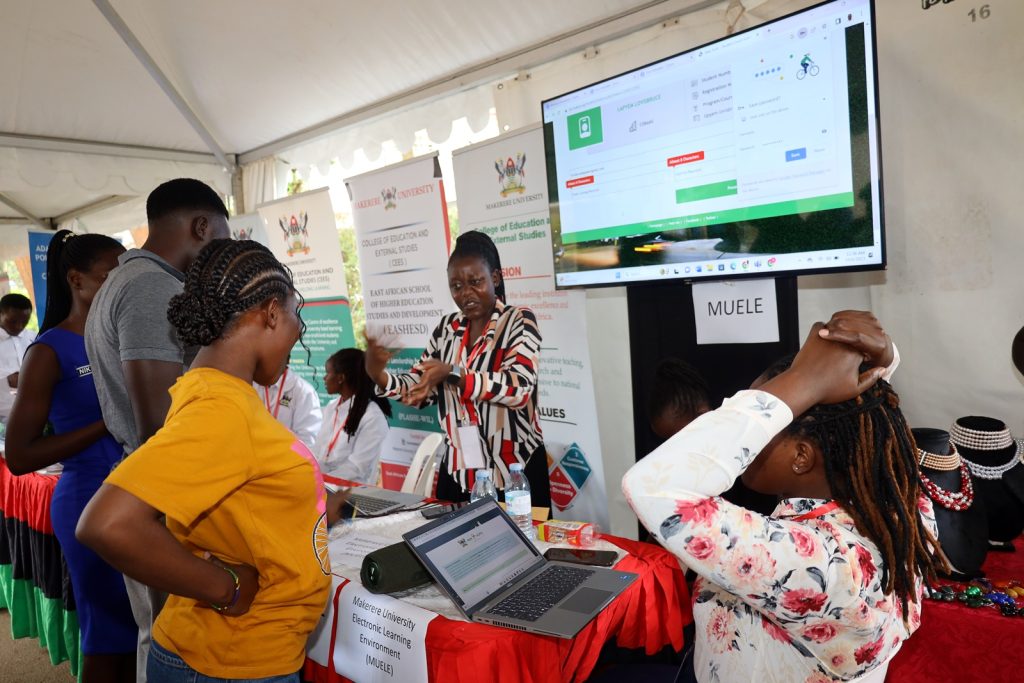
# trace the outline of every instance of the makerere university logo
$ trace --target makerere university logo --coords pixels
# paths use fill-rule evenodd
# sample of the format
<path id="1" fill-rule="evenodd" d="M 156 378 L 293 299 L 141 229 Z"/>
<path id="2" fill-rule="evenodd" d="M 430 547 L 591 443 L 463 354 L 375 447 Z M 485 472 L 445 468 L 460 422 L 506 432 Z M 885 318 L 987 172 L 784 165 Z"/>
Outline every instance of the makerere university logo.
<path id="1" fill-rule="evenodd" d="M 294 215 L 285 215 L 279 218 L 279 224 L 282 230 L 289 257 L 293 256 L 298 253 L 309 254 L 310 250 L 308 243 L 309 234 L 307 229 L 308 217 L 305 211 L 301 211 L 298 216 Z"/>
<path id="2" fill-rule="evenodd" d="M 523 194 L 526 190 L 526 180 L 525 171 L 526 155 L 518 152 L 514 161 L 510 155 L 504 162 L 500 159 L 495 162 L 495 168 L 497 172 L 501 196 L 506 197 L 511 194 Z"/>
<path id="3" fill-rule="evenodd" d="M 396 186 L 390 188 L 386 188 L 381 191 L 381 195 L 384 202 L 384 209 L 388 210 L 397 208 L 397 196 L 398 194 Z"/>
<path id="4" fill-rule="evenodd" d="M 232 231 L 232 235 L 235 240 L 247 240 L 251 239 L 254 232 L 254 228 L 249 228 L 242 227 Z"/>

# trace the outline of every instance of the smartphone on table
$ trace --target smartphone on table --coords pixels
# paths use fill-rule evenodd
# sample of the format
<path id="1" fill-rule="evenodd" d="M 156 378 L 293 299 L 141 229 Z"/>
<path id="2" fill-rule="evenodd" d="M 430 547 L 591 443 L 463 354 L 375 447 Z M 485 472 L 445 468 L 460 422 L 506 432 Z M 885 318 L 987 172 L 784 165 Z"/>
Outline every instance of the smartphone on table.
<path id="1" fill-rule="evenodd" d="M 556 561 L 586 565 L 606 567 L 611 567 L 615 562 L 618 556 L 615 551 L 605 550 L 595 550 L 580 548 L 549 548 L 544 554 L 545 560 Z"/>

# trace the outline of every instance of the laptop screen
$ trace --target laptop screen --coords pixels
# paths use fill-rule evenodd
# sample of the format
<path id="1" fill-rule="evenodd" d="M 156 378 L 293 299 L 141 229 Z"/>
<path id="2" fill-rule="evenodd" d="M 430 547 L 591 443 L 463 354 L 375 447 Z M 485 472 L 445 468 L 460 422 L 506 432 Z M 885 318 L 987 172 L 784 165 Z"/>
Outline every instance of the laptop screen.
<path id="1" fill-rule="evenodd" d="M 448 592 L 467 614 L 514 579 L 544 562 L 539 553 L 529 541 L 524 538 L 511 520 L 492 499 L 473 504 L 457 512 L 453 518 L 426 525 L 405 535 L 406 540 L 436 579 L 446 587 Z"/>

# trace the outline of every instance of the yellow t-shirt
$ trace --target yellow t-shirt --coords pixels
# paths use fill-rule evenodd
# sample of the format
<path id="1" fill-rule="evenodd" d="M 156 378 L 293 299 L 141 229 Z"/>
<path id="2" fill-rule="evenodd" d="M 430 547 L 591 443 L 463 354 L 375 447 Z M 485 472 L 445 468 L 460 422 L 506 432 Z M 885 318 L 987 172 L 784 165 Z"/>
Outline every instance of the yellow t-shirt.
<path id="1" fill-rule="evenodd" d="M 154 626 L 154 639 L 204 675 L 227 678 L 258 678 L 294 673 L 302 668 L 306 642 L 327 604 L 330 582 L 324 490 L 319 470 L 309 449 L 270 415 L 250 384 L 209 367 L 187 372 L 171 389 L 172 404 L 164 427 L 115 469 L 105 481 L 131 493 L 167 516 L 167 527 L 182 544 L 198 553 L 206 550 L 228 563 L 247 563 L 258 568 L 259 588 L 249 612 L 239 617 L 226 617 L 194 600 L 170 595 Z"/>

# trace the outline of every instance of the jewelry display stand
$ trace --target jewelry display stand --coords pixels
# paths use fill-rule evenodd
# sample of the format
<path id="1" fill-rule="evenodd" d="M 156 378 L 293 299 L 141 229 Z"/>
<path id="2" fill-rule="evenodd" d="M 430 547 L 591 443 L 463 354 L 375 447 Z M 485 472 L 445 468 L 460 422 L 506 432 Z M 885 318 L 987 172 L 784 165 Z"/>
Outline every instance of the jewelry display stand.
<path id="1" fill-rule="evenodd" d="M 1021 444 L 1013 439 L 1003 421 L 987 417 L 972 416 L 959 418 L 950 430 L 950 437 L 974 474 L 975 498 L 983 503 L 987 512 L 989 531 L 988 539 L 994 542 L 990 549 L 1001 549 L 1019 536 L 1024 530 L 1024 465 L 1021 461 Z"/>
<path id="2" fill-rule="evenodd" d="M 922 484 L 932 501 L 939 533 L 939 540 L 943 550 L 955 570 L 953 577 L 962 580 L 975 578 L 983 574 L 981 567 L 988 552 L 988 519 L 984 504 L 975 491 L 975 480 L 955 449 L 951 446 L 949 433 L 940 429 L 916 428 L 912 432 L 919 450 L 919 461 L 922 477 Z"/>

